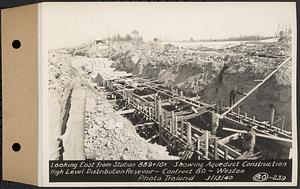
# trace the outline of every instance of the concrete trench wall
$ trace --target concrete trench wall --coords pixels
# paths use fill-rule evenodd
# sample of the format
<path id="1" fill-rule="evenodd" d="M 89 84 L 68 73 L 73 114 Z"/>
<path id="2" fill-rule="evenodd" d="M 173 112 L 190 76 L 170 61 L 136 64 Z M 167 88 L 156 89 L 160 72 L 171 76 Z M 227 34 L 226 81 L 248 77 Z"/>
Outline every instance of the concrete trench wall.
<path id="1" fill-rule="evenodd" d="M 84 121 L 85 103 L 86 93 L 84 88 L 78 88 L 80 87 L 72 88 L 74 87 L 68 84 L 62 94 L 57 93 L 52 91 L 49 96 L 49 125 L 50 129 L 49 134 L 50 141 L 49 148 L 49 160 L 84 160 L 85 158 L 83 145 L 84 133 Z"/>
<path id="2" fill-rule="evenodd" d="M 72 87 L 69 83 L 64 89 L 62 93 L 57 92 L 55 91 L 49 90 L 49 143 L 49 158 L 52 160 L 57 160 L 61 159 L 61 150 L 58 149 L 61 147 L 61 141 L 57 140 L 63 133 L 65 129 L 63 129 L 64 125 L 64 120 L 67 121 L 67 115 L 69 110 L 67 110 L 67 102 L 71 93 L 72 89 Z"/>
<path id="3" fill-rule="evenodd" d="M 71 107 L 69 112 L 69 116 L 68 120 L 66 124 L 66 130 L 62 137 L 62 142 L 64 150 L 63 155 L 63 159 L 66 160 L 84 160 L 85 158 L 84 148 L 83 144 L 84 138 L 84 119 L 85 113 L 84 115 L 85 110 L 86 90 L 83 88 L 74 88 L 72 93 L 71 100 Z"/>
<path id="4" fill-rule="evenodd" d="M 61 116 L 61 104 L 59 103 L 60 95 L 54 92 L 51 93 L 50 91 L 49 100 L 49 140 L 49 159 L 52 160 L 59 160 L 60 155 L 58 150 L 60 145 L 60 142 L 57 140 L 58 138 L 61 134 L 62 123 L 60 118 Z"/>

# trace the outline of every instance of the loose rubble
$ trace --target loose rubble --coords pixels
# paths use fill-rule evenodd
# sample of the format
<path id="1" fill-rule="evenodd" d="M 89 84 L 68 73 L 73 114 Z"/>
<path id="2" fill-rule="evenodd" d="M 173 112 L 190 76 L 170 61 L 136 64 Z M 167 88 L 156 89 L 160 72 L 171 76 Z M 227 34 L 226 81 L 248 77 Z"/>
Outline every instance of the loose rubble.
<path id="1" fill-rule="evenodd" d="M 175 159 L 179 159 L 176 157 L 169 156 L 166 148 L 156 144 L 151 144 L 137 134 L 134 127 L 129 120 L 117 114 L 110 104 L 101 97 L 93 94 L 89 92 L 86 102 L 85 129 L 85 138 L 84 142 L 87 159 L 100 160 L 152 160 L 156 159 L 160 160 Z"/>
<path id="2" fill-rule="evenodd" d="M 98 58 L 80 57 L 75 60 L 73 55 L 74 51 L 53 50 L 49 52 L 49 75 L 48 86 L 51 97 L 55 97 L 55 103 L 50 100 L 49 105 L 52 113 L 49 115 L 50 123 L 55 123 L 55 125 L 50 125 L 50 135 L 51 147 L 50 158 L 58 160 L 64 155 L 69 158 L 72 157 L 78 157 L 78 154 L 70 154 L 72 152 L 80 152 L 79 156 L 82 157 L 81 149 L 84 148 L 84 155 L 86 159 L 109 160 L 160 160 L 179 159 L 174 156 L 169 156 L 166 148 L 156 144 L 151 144 L 137 134 L 134 127 L 131 122 L 116 113 L 112 106 L 108 102 L 106 98 L 100 94 L 96 94 L 88 87 L 83 87 L 84 81 L 80 85 L 80 80 L 76 74 L 74 68 L 78 69 L 85 66 L 84 62 L 97 64 Z M 79 87 L 86 90 L 84 121 L 84 136 L 78 136 L 71 141 L 78 140 L 75 146 L 69 143 L 63 148 L 72 148 L 72 150 L 66 149 L 63 150 L 69 154 L 62 153 L 58 154 L 59 143 L 57 139 L 61 138 L 63 142 L 70 141 L 67 137 L 76 136 L 70 132 L 75 131 L 69 128 L 63 129 L 64 125 L 73 126 L 63 122 L 66 112 L 67 100 L 73 87 Z M 84 75 L 88 70 L 83 71 L 78 74 L 83 74 L 82 79 L 91 79 L 88 75 Z M 105 68 L 106 72 L 111 72 L 111 69 L 105 67 L 107 65 L 98 65 L 101 69 Z M 71 131 L 64 135 L 63 130 Z M 83 141 L 82 148 L 79 141 Z M 100 63 L 106 63 L 104 59 Z"/>
<path id="3" fill-rule="evenodd" d="M 177 44 L 165 44 L 158 42 L 140 42 L 108 41 L 108 48 L 105 55 L 115 62 L 111 65 L 118 70 L 127 72 L 140 77 L 153 78 L 174 85 L 174 87 L 183 90 L 185 95 L 190 96 L 199 95 L 203 101 L 210 103 L 218 102 L 222 101 L 223 105 L 229 106 L 229 92 L 236 86 L 240 92 L 247 92 L 257 84 L 256 80 L 260 80 L 264 78 L 284 61 L 287 57 L 291 55 L 291 38 L 284 39 L 275 39 L 267 41 L 256 41 L 233 43 L 224 43 L 220 46 L 205 47 L 198 44 L 197 46 L 181 46 Z M 250 114 L 250 116 L 257 115 L 257 119 L 264 119 L 270 115 L 270 107 L 275 107 L 276 111 L 275 119 L 280 119 L 284 115 L 289 126 L 291 122 L 291 67 L 291 60 L 282 68 L 263 86 L 241 105 L 241 110 Z M 226 63 L 227 68 L 222 75 L 222 81 L 217 81 L 219 74 Z M 86 52 L 87 57 L 89 52 Z"/>

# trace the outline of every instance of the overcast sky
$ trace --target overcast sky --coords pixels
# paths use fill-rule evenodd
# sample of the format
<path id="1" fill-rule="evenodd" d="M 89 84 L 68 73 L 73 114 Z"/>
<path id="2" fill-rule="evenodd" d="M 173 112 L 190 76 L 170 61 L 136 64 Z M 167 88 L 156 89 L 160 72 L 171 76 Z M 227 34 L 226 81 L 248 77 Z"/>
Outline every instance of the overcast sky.
<path id="1" fill-rule="evenodd" d="M 155 36 L 161 39 L 176 40 L 186 40 L 190 38 L 199 39 L 222 38 L 235 37 L 243 35 L 258 35 L 268 36 L 273 35 L 279 24 L 288 26 L 294 22 L 295 10 L 294 3 L 281 3 L 277 2 L 269 3 L 222 3 L 218 2 L 202 3 L 152 3 L 119 3 L 113 2 L 105 3 L 101 2 L 93 3 L 80 3 L 70 2 L 68 3 L 43 3 L 42 12 L 42 19 L 43 32 L 47 31 L 45 36 L 49 39 L 49 47 L 53 48 L 73 46 L 94 39 L 99 39 L 116 34 L 124 35 L 136 29 L 142 35 L 145 40 L 152 40 Z"/>

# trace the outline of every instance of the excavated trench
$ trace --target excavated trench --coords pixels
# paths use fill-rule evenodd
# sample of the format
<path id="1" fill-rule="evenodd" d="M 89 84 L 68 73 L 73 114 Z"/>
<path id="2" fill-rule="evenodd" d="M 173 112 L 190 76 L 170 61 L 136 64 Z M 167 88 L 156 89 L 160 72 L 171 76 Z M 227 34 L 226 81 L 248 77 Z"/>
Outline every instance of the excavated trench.
<path id="1" fill-rule="evenodd" d="M 83 140 L 84 138 L 83 133 L 84 123 L 85 101 L 85 89 L 74 85 L 70 88 L 66 88 L 64 94 L 56 99 L 57 102 L 55 107 L 56 109 L 55 111 L 60 113 L 60 115 L 57 113 L 55 118 L 53 114 L 50 114 L 50 121 L 55 120 L 57 124 L 56 128 L 51 125 L 50 130 L 50 140 L 54 141 L 57 140 L 55 147 L 50 148 L 52 151 L 52 155 L 54 152 L 55 156 L 54 155 L 53 159 L 64 160 L 84 160 L 85 158 L 83 144 Z M 50 106 L 51 110 L 53 107 Z"/>
<path id="2" fill-rule="evenodd" d="M 161 146 L 165 147 L 169 155 L 176 157 L 178 157 L 180 151 L 185 151 L 181 148 L 184 146 L 180 143 L 176 143 L 176 141 L 172 141 L 171 137 L 167 136 L 165 136 L 169 142 L 170 143 L 166 143 L 164 140 L 160 141 L 158 133 L 159 127 L 158 129 L 158 124 L 154 123 L 154 124 L 150 126 L 146 126 L 141 128 L 137 127 L 136 131 L 140 137 L 144 138 L 145 140 L 151 144 L 158 144 Z M 135 128 L 135 125 L 149 123 L 149 122 L 142 113 L 136 113 L 129 115 L 125 115 L 125 118 L 129 120 L 134 126 Z"/>
<path id="3" fill-rule="evenodd" d="M 123 59 L 118 61 L 113 64 L 114 68 L 124 71 L 135 73 L 140 77 L 155 79 L 173 85 L 174 89 L 178 88 L 183 91 L 184 95 L 192 97 L 199 96 L 200 100 L 210 104 L 215 103 L 221 104 L 224 106 L 229 106 L 230 92 L 236 87 L 239 92 L 246 93 L 259 83 L 257 81 L 265 78 L 283 59 L 273 59 L 268 59 L 272 67 L 266 70 L 265 68 L 261 70 L 250 65 L 243 66 L 241 65 L 233 65 L 228 69 L 221 73 L 224 62 L 213 66 L 209 65 L 200 69 L 191 65 L 178 66 L 176 65 L 172 66 L 145 64 L 136 63 L 135 68 L 132 64 L 130 59 Z M 290 69 L 291 63 L 283 67 L 284 70 L 277 73 L 244 101 L 240 106 L 241 112 L 247 113 L 249 117 L 255 116 L 257 120 L 270 121 L 271 113 L 273 108 L 275 109 L 274 126 L 281 127 L 281 121 L 285 116 L 285 130 L 291 131 L 291 100 Z M 242 97 L 242 95 L 237 95 L 236 101 Z M 127 63 L 130 65 L 128 69 Z"/>
<path id="4" fill-rule="evenodd" d="M 126 160 L 131 159 L 172 159 L 177 158 L 168 155 L 173 155 L 177 156 L 179 152 L 175 150 L 181 147 L 176 144 L 168 145 L 164 142 L 162 146 L 167 148 L 167 154 L 164 150 L 166 149 L 157 144 L 159 139 L 156 137 L 157 125 L 154 124 L 150 129 L 136 129 L 139 136 L 135 135 L 136 131 L 133 125 L 148 122 L 142 115 L 137 113 L 124 118 L 116 113 L 112 106 L 102 97 L 93 96 L 77 85 L 76 87 L 72 86 L 66 86 L 62 94 L 50 94 L 50 159 L 122 159 Z M 224 62 L 206 64 L 203 66 L 196 66 L 192 64 L 164 64 L 164 60 L 157 64 L 143 60 L 133 61 L 131 56 L 125 54 L 125 58 L 123 55 L 113 57 L 109 55 L 106 56 L 115 61 L 112 66 L 118 70 L 132 73 L 139 77 L 155 79 L 163 83 L 169 83 L 172 90 L 180 89 L 187 96 L 199 96 L 200 100 L 210 104 L 215 103 L 222 103 L 224 107 L 229 105 L 229 92 L 236 87 L 240 92 L 247 92 L 253 88 L 257 83 L 253 80 L 262 79 L 268 74 L 265 68 L 258 72 L 250 66 L 236 65 L 231 65 L 228 70 L 222 70 Z M 249 117 L 256 116 L 256 119 L 269 121 L 272 107 L 275 109 L 275 118 L 274 122 L 275 126 L 279 126 L 282 116 L 285 116 L 286 125 L 285 129 L 290 131 L 291 119 L 291 88 L 288 76 L 290 71 L 286 66 L 284 71 L 288 73 L 278 73 L 262 86 L 245 101 L 240 107 L 242 112 L 247 112 Z M 202 116 L 188 120 L 192 124 L 200 127 L 205 130 L 210 130 L 209 125 L 211 121 L 210 115 L 202 115 Z M 147 91 L 135 91 L 140 95 L 144 95 L 155 92 L 150 89 Z M 164 106 L 166 110 L 171 111 L 179 108 L 175 106 Z M 276 59 L 269 70 L 272 70 L 281 60 Z M 162 100 L 167 99 L 168 95 L 161 95 Z M 185 107 L 179 103 L 178 105 L 184 110 Z"/>
<path id="5" fill-rule="evenodd" d="M 67 128 L 67 124 L 69 117 L 69 112 L 71 108 L 71 98 L 73 89 L 71 89 L 69 95 L 68 95 L 64 110 L 64 115 L 63 115 L 61 131 L 59 136 L 60 136 L 64 135 Z M 58 158 L 59 160 L 63 160 L 64 159 L 63 156 L 64 150 L 63 141 L 59 138 L 58 137 L 59 145 L 60 146 L 58 146 L 60 150 L 59 151 Z"/>

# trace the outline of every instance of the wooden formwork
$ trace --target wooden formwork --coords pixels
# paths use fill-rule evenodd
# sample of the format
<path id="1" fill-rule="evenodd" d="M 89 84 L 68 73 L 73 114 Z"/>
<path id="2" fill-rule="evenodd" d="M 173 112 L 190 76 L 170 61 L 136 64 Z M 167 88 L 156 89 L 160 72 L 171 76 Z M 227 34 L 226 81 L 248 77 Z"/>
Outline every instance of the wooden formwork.
<path id="1" fill-rule="evenodd" d="M 223 103 L 216 104 L 218 103 L 208 104 L 200 101 L 198 96 L 190 98 L 185 96 L 176 89 L 170 90 L 162 84 L 153 80 L 151 81 L 143 80 L 143 87 L 125 88 L 124 86 L 116 85 L 115 91 L 127 101 L 127 108 L 132 110 L 133 109 L 144 115 L 147 121 L 157 125 L 157 134 L 160 144 L 164 143 L 169 144 L 174 140 L 182 144 L 191 144 L 196 146 L 195 152 L 197 153 L 200 159 L 235 159 L 242 155 L 238 151 L 227 145 L 219 141 L 219 138 L 214 135 L 211 135 L 210 131 L 204 130 L 192 125 L 189 121 L 190 119 L 198 117 L 206 113 L 215 114 L 221 114 L 229 110 L 227 107 L 223 107 Z M 281 128 L 275 127 L 272 117 L 270 124 L 258 120 L 254 117 L 256 116 L 250 117 L 245 112 L 243 115 L 238 107 L 236 113 L 233 109 L 223 117 L 224 120 L 229 121 L 240 126 L 241 129 L 246 129 L 247 125 L 251 124 L 260 137 L 270 138 L 280 142 L 283 137 L 284 139 L 285 144 L 289 144 L 291 137 L 291 133 L 284 130 L 284 119 Z M 140 93 L 141 95 L 135 94 L 135 89 L 144 90 L 148 88 L 151 93 Z M 170 111 L 163 107 L 177 105 L 181 107 Z M 182 110 L 182 104 L 191 108 L 188 110 Z M 139 127 L 147 127 L 147 124 L 138 126 Z"/>

